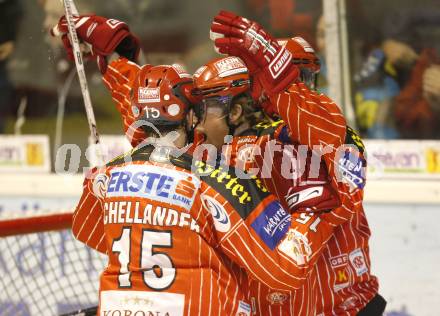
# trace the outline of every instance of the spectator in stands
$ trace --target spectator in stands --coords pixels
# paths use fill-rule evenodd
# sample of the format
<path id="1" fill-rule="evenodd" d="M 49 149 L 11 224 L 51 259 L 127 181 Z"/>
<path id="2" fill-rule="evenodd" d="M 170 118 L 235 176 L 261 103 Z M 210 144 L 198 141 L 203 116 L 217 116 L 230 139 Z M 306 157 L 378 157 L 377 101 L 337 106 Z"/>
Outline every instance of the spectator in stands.
<path id="1" fill-rule="evenodd" d="M 383 44 L 383 50 L 387 59 L 391 64 L 401 91 L 396 97 L 394 103 L 394 113 L 396 125 L 402 138 L 415 138 L 419 139 L 440 138 L 440 131 L 438 127 L 440 123 L 440 49 L 438 28 L 440 24 L 440 9 L 434 7 L 402 12 L 387 19 L 384 29 L 386 38 Z"/>
<path id="2" fill-rule="evenodd" d="M 16 0 L 0 0 L 0 133 L 3 133 L 5 128 L 5 116 L 8 114 L 12 100 L 13 87 L 9 79 L 7 68 L 7 62 L 14 50 L 14 44 L 17 36 L 18 26 L 22 13 L 22 9 L 20 1 Z"/>
<path id="3" fill-rule="evenodd" d="M 393 97 L 399 92 L 399 88 L 394 79 L 386 70 L 385 56 L 381 47 L 382 39 L 377 29 L 366 17 L 371 12 L 364 9 L 359 1 L 352 1 L 347 4 L 347 20 L 350 63 L 352 78 L 353 103 L 356 116 L 356 122 L 357 128 L 361 135 L 371 138 L 396 138 L 398 134 L 388 119 Z M 322 15 L 316 25 L 316 46 L 321 62 L 321 70 L 318 82 L 318 90 L 324 94 L 328 93 L 327 63 L 325 59 L 326 43 L 325 35 L 327 27 Z"/>
<path id="4" fill-rule="evenodd" d="M 440 10 L 432 4 L 425 8 L 415 9 L 413 4 L 407 2 L 398 13 L 390 14 L 385 4 L 376 4 L 375 8 L 363 8 L 365 12 L 374 17 L 374 23 L 383 27 L 379 30 L 365 19 L 360 28 L 358 20 L 352 17 L 358 15 L 350 9 L 347 16 L 350 33 L 350 55 L 353 72 L 353 87 L 357 122 L 360 132 L 367 137 L 374 138 L 440 138 L 440 131 L 436 128 L 440 123 L 440 33 L 438 32 L 440 24 Z M 317 26 L 317 43 L 318 51 L 322 53 L 325 48 L 324 37 L 325 27 L 321 18 Z M 320 77 L 320 90 L 325 89 L 325 78 Z M 379 10 L 386 11 L 382 17 L 385 23 L 380 23 L 381 19 L 377 14 Z M 325 75 L 325 60 L 322 60 L 322 75 Z M 353 32 L 359 29 L 363 30 L 354 37 Z M 358 42 L 364 42 L 360 47 Z M 355 60 L 360 57 L 361 61 Z"/>
<path id="5" fill-rule="evenodd" d="M 385 119 L 390 116 L 386 114 L 390 106 L 392 97 L 397 94 L 398 89 L 397 85 L 391 77 L 384 72 L 384 53 L 379 49 L 381 42 L 373 28 L 367 20 L 365 11 L 359 8 L 359 1 L 353 1 L 347 4 L 347 23 L 349 31 L 350 57 L 350 65 L 353 73 L 352 77 L 353 83 L 354 108 L 356 115 L 356 123 L 358 131 L 364 136 L 370 137 L 389 138 L 396 137 L 396 133 L 392 127 L 388 125 Z M 316 23 L 316 47 L 321 63 L 321 69 L 318 81 L 318 89 L 320 93 L 328 94 L 328 81 L 326 55 L 326 41 L 325 37 L 327 28 L 325 23 L 324 16 L 321 16 Z M 383 123 L 377 124 L 378 121 Z"/>
<path id="6" fill-rule="evenodd" d="M 372 138 L 390 139 L 400 137 L 395 127 L 394 116 L 392 110 L 393 98 L 401 91 L 395 78 L 395 74 L 389 61 L 386 57 L 384 50 L 380 42 L 375 46 L 373 46 L 358 69 L 354 71 L 353 81 L 354 85 L 354 96 L 356 115 L 359 130 L 365 137 Z"/>

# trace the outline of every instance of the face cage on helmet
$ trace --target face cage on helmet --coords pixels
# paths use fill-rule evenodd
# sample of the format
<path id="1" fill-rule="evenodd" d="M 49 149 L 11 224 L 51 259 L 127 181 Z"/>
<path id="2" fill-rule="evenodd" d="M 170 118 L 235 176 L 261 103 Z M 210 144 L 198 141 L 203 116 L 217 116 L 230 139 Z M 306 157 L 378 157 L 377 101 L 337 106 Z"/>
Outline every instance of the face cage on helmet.
<path id="1" fill-rule="evenodd" d="M 318 73 L 316 72 L 314 72 L 307 68 L 300 68 L 300 81 L 304 83 L 308 88 L 312 90 L 316 90 L 317 88 Z"/>
<path id="2" fill-rule="evenodd" d="M 205 98 L 199 103 L 193 107 L 194 113 L 197 118 L 199 123 L 204 122 L 205 122 L 207 114 L 208 108 L 217 108 L 221 109 L 225 112 L 223 113 L 228 113 L 230 108 L 231 102 L 233 98 L 230 96 L 214 96 L 206 98 Z"/>
<path id="3" fill-rule="evenodd" d="M 231 104 L 232 99 L 236 96 L 229 95 L 225 96 L 216 95 L 211 96 L 203 98 L 201 102 L 193 107 L 194 112 L 199 122 L 204 122 L 206 118 L 207 107 L 217 107 L 222 108 L 229 111 Z M 193 89 L 192 94 L 195 96 L 205 96 L 218 93 L 226 90 L 229 88 L 233 88 L 240 87 L 246 85 L 250 85 L 250 79 L 238 79 L 232 81 L 229 87 L 225 86 L 221 86 L 205 89 Z"/>

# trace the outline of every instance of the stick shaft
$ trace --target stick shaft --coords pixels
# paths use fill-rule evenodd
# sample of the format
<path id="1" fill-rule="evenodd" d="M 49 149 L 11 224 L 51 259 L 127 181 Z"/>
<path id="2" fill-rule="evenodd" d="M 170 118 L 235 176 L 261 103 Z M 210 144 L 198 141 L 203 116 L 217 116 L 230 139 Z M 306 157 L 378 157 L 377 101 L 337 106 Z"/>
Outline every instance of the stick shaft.
<path id="1" fill-rule="evenodd" d="M 77 71 L 85 106 L 88 123 L 90 129 L 92 140 L 94 144 L 100 144 L 99 135 L 97 131 L 96 122 L 93 109 L 85 73 L 83 60 L 82 55 L 80 49 L 78 37 L 76 32 L 75 25 L 73 19 L 73 14 L 79 14 L 72 0 L 63 0 L 69 32 L 74 55 L 75 62 Z"/>

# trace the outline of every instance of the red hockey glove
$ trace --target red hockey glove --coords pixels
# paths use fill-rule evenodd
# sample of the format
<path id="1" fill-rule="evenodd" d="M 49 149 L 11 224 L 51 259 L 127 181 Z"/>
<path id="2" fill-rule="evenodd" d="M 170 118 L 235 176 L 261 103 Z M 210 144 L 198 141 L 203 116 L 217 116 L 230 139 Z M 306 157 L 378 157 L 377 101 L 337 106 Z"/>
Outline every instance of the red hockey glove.
<path id="1" fill-rule="evenodd" d="M 98 66 L 103 74 L 107 67 L 106 57 L 114 52 L 116 52 L 130 60 L 134 61 L 137 59 L 140 49 L 139 39 L 131 33 L 127 25 L 123 22 L 113 19 L 109 19 L 94 15 L 82 15 L 74 17 L 75 28 L 79 39 L 87 43 L 91 46 L 91 52 L 90 56 L 97 59 Z M 56 26 L 51 29 L 52 36 L 62 36 L 63 44 L 67 52 L 69 58 L 73 61 L 73 50 L 68 36 L 68 25 L 65 16 L 62 16 Z"/>
<path id="2" fill-rule="evenodd" d="M 265 93 L 271 95 L 279 92 L 284 89 L 298 77 L 299 72 L 296 66 L 291 62 L 292 56 L 290 52 L 278 44 L 276 40 L 269 34 L 257 23 L 246 19 L 229 12 L 222 11 L 214 17 L 214 21 L 211 26 L 211 39 L 214 40 L 216 49 L 221 53 L 236 56 L 242 59 L 248 68 L 253 81 L 251 89 L 252 95 L 257 100 Z"/>

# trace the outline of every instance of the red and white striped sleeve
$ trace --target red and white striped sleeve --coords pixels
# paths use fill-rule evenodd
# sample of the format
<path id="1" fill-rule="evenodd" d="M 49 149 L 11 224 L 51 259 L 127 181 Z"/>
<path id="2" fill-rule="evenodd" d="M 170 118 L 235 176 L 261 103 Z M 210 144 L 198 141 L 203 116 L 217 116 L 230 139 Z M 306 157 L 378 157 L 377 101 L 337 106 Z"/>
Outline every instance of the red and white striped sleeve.
<path id="1" fill-rule="evenodd" d="M 76 239 L 82 242 L 88 246 L 104 254 L 108 252 L 104 237 L 104 221 L 103 219 L 104 213 L 101 200 L 96 196 L 93 190 L 93 177 L 86 177 L 83 183 L 83 192 L 73 215 L 72 228 L 72 233 Z"/>
<path id="2" fill-rule="evenodd" d="M 309 90 L 305 84 L 301 83 L 294 83 L 286 90 L 271 97 L 271 101 L 276 107 L 278 113 L 287 125 L 289 129 L 289 135 L 292 140 L 300 144 L 307 145 L 312 149 L 316 150 L 317 146 L 332 146 L 334 150 L 324 149 L 322 155 L 331 177 L 335 178 L 334 162 L 336 151 L 345 142 L 346 128 L 346 121 L 338 106 L 329 98 L 322 94 L 318 95 L 316 92 Z"/>
<path id="3" fill-rule="evenodd" d="M 276 106 L 278 113 L 288 126 L 290 130 L 292 140 L 301 144 L 305 144 L 310 146 L 326 144 L 337 147 L 344 143 L 346 132 L 346 121 L 339 107 L 328 97 L 322 94 L 317 93 L 308 89 L 306 85 L 302 83 L 294 83 L 288 89 L 270 97 L 271 102 Z"/>
<path id="4" fill-rule="evenodd" d="M 122 117 L 125 133 L 133 147 L 135 147 L 145 139 L 145 134 L 141 128 L 134 128 L 132 124 L 134 123 L 135 119 L 131 109 L 131 103 L 130 96 L 133 83 L 140 69 L 140 66 L 124 58 L 119 58 L 108 65 L 106 72 L 103 77 L 104 84 L 110 92 L 118 110 Z"/>
<path id="5" fill-rule="evenodd" d="M 326 214 L 328 220 L 336 224 L 341 224 L 349 219 L 353 215 L 354 203 L 349 185 L 343 182 L 339 170 L 339 161 L 340 150 L 345 142 L 347 128 L 345 119 L 339 107 L 328 97 L 322 94 L 317 93 L 308 89 L 306 85 L 300 82 L 292 84 L 288 89 L 270 97 L 270 101 L 275 105 L 278 113 L 289 129 L 289 136 L 292 141 L 309 147 L 314 150 L 320 148 L 323 159 L 332 185 L 339 195 L 341 202 L 341 206 L 330 213 Z"/>

